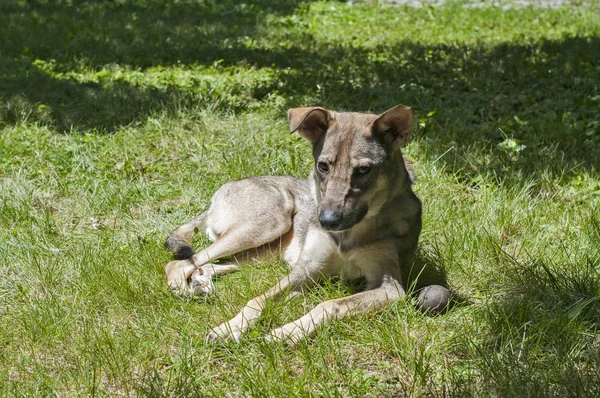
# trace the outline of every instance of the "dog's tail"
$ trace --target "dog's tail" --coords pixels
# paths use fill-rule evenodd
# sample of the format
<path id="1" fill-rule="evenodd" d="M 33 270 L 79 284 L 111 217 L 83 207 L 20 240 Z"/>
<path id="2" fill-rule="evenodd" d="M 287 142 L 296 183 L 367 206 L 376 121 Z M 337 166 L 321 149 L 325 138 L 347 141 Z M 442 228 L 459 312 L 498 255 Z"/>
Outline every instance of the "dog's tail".
<path id="1" fill-rule="evenodd" d="M 165 247 L 173 254 L 176 259 L 182 260 L 187 259 L 193 256 L 195 252 L 191 245 L 191 241 L 196 230 L 206 231 L 206 225 L 207 213 L 205 212 L 178 228 L 165 240 Z"/>

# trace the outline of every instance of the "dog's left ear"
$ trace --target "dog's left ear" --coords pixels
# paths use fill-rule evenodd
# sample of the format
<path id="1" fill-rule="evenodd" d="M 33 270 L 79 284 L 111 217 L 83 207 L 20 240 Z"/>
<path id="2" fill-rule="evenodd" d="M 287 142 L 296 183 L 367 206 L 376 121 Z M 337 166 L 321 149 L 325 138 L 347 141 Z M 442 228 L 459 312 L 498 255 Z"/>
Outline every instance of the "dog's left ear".
<path id="1" fill-rule="evenodd" d="M 313 145 L 318 142 L 328 129 L 330 120 L 332 117 L 331 113 L 326 109 L 319 107 L 302 107 L 298 108 L 293 108 L 288 110 L 288 119 L 291 133 L 298 131 L 299 135 L 309 141 Z"/>
<path id="2" fill-rule="evenodd" d="M 388 110 L 379 116 L 373 123 L 372 131 L 374 135 L 378 135 L 384 137 L 391 145 L 393 150 L 396 150 L 407 144 L 408 141 L 412 132 L 415 119 L 414 112 L 410 107 L 400 104 Z"/>

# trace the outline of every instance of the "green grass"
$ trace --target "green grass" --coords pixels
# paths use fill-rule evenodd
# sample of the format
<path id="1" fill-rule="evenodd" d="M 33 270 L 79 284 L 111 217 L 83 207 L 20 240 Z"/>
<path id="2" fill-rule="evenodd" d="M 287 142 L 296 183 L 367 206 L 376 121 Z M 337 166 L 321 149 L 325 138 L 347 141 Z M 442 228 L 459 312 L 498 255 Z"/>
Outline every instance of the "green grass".
<path id="1" fill-rule="evenodd" d="M 237 2 L 136 0 L 103 2 L 6 0 L 0 6 L 0 396 L 228 396 L 598 396 L 600 392 L 600 156 L 600 7 L 595 3 L 551 9 L 464 8 L 460 2 L 440 8 L 411 8 L 367 3 L 272 1 Z M 425 205 L 421 250 L 432 263 L 446 270 L 449 285 L 463 301 L 443 317 L 422 316 L 409 301 L 398 302 L 381 312 L 330 324 L 294 349 L 262 342 L 264 333 L 298 317 L 323 300 L 348 294 L 350 289 L 336 280 L 314 289 L 302 299 L 270 305 L 259 326 L 238 344 L 207 345 L 203 338 L 208 329 L 231 317 L 246 301 L 264 291 L 286 273 L 283 263 L 258 264 L 218 280 L 216 296 L 191 302 L 170 295 L 162 271 L 170 257 L 161 242 L 177 226 L 206 208 L 212 192 L 225 181 L 258 174 L 307 174 L 311 164 L 310 149 L 299 137 L 287 135 L 286 108 L 316 104 L 337 110 L 382 111 L 398 103 L 414 106 L 420 123 L 406 152 L 413 159 L 418 177 L 417 193 Z"/>

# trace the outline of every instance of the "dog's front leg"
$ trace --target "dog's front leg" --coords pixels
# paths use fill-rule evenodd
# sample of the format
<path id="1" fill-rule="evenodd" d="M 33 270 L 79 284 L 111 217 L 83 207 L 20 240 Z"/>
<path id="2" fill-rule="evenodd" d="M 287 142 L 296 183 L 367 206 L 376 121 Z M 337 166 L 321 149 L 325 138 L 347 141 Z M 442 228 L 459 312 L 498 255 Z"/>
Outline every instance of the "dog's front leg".
<path id="1" fill-rule="evenodd" d="M 307 314 L 295 321 L 285 325 L 283 327 L 272 330 L 266 338 L 270 341 L 285 341 L 291 344 L 296 343 L 312 334 L 322 324 L 351 315 L 358 315 L 384 308 L 389 303 L 398 300 L 405 296 L 405 292 L 400 282 L 395 278 L 389 275 L 384 276 L 382 284 L 377 288 L 358 293 L 347 297 L 326 301 L 317 306 Z"/>
<path id="2" fill-rule="evenodd" d="M 261 315 L 266 303 L 270 299 L 276 299 L 291 291 L 297 290 L 304 286 L 308 285 L 311 281 L 310 275 L 302 270 L 293 270 L 288 276 L 284 278 L 264 294 L 249 301 L 243 309 L 232 319 L 211 330 L 206 337 L 206 341 L 215 341 L 219 339 L 239 341 L 242 334 L 248 331 L 249 328 L 253 326 Z"/>

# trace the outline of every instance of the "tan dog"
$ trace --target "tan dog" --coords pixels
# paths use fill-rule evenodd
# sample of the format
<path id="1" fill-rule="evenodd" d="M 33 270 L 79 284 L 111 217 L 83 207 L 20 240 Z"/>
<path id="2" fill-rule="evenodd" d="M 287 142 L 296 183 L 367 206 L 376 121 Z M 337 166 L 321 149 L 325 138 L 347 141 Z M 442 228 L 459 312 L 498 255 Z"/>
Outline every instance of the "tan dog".
<path id="1" fill-rule="evenodd" d="M 236 270 L 238 263 L 279 252 L 291 268 L 290 273 L 266 293 L 248 302 L 238 315 L 209 332 L 206 339 L 239 339 L 258 319 L 268 299 L 275 299 L 287 293 L 298 292 L 323 276 L 342 275 L 349 279 L 366 278 L 366 290 L 348 297 L 323 302 L 303 317 L 271 332 L 268 338 L 296 342 L 312 333 L 318 326 L 330 320 L 379 309 L 405 295 L 400 267 L 411 262 L 416 249 L 421 228 L 421 203 L 411 189 L 411 180 L 400 149 L 408 140 L 414 124 L 413 110 L 403 105 L 399 105 L 379 115 L 355 113 L 338 113 L 318 107 L 295 108 L 288 111 L 290 131 L 297 132 L 312 144 L 315 166 L 307 180 L 287 176 L 257 177 L 226 183 L 213 195 L 209 210 L 180 227 L 167 239 L 166 246 L 180 261 L 172 261 L 166 267 L 167 280 L 173 291 L 182 294 L 208 294 L 213 291 L 212 276 Z M 440 286 L 433 286 L 420 296 L 420 306 L 433 310 L 445 307 L 449 299 L 448 290 Z M 196 254 L 189 244 L 196 229 L 206 232 L 214 243 Z M 216 260 L 233 256 L 233 263 L 215 264 Z"/>

